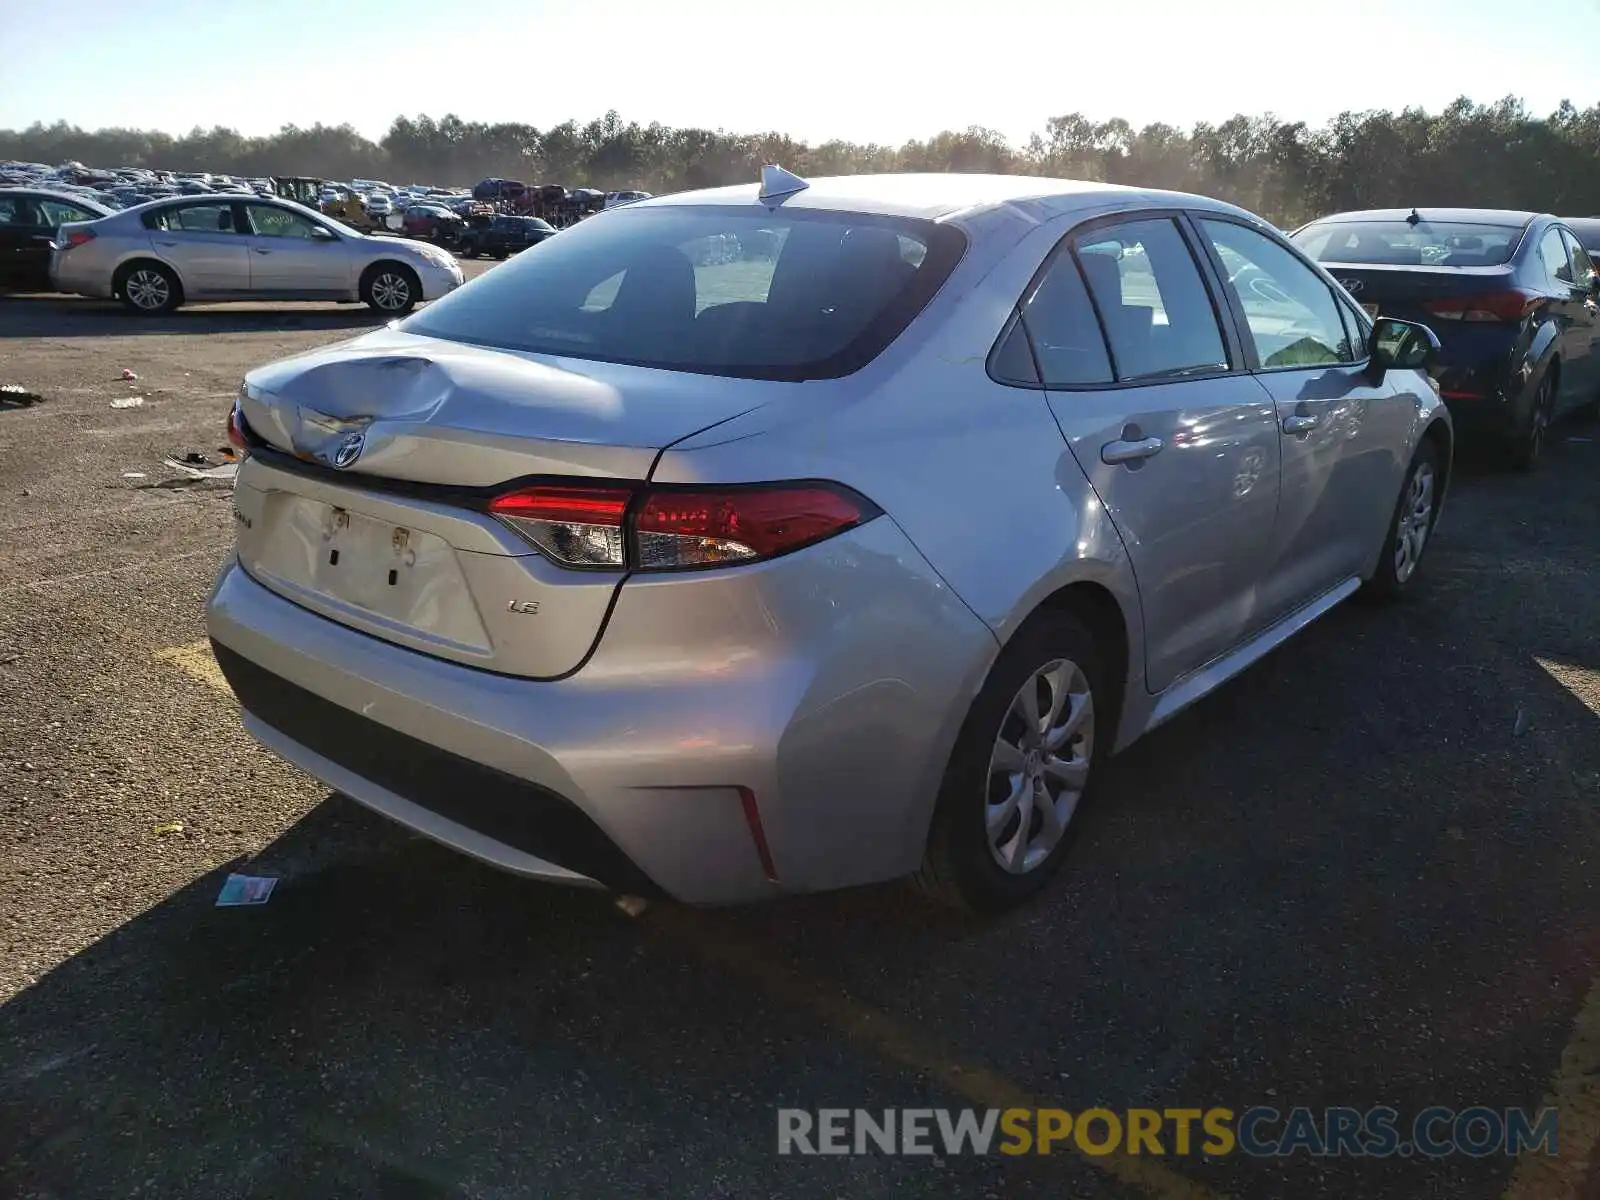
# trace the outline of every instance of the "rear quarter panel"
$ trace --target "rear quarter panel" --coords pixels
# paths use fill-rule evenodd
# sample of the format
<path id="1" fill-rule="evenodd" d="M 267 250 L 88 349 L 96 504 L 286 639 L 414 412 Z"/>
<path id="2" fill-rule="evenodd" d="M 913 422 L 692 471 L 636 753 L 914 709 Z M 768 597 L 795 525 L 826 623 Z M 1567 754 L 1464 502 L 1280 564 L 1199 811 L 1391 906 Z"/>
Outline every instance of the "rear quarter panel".
<path id="1" fill-rule="evenodd" d="M 1088 579 L 1104 585 L 1118 601 L 1129 633 L 1130 679 L 1143 679 L 1142 632 L 1137 595 L 1121 542 L 1061 435 L 1042 392 L 997 385 L 987 373 L 988 353 L 1036 269 L 1069 226 L 1105 209 L 1083 210 L 1067 219 L 1023 204 L 989 211 L 971 220 L 967 255 L 927 309 L 877 360 L 848 378 L 793 385 L 788 398 L 682 441 L 663 453 L 651 478 L 661 482 L 744 481 L 814 478 L 837 480 L 857 489 L 881 506 L 957 595 L 995 635 L 996 647 L 967 670 L 964 694 L 930 744 L 923 790 L 930 804 L 960 723 L 999 649 L 1046 597 L 1069 583 Z"/>

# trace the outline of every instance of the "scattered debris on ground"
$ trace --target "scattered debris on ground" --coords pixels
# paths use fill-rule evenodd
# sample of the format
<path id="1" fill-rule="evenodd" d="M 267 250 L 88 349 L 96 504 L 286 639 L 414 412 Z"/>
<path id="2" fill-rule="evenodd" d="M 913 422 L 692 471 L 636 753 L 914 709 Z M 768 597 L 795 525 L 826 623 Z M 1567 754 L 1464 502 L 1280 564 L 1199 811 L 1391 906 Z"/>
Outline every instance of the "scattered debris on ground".
<path id="1" fill-rule="evenodd" d="M 157 836 L 165 836 L 184 832 L 185 827 L 183 821 L 172 821 L 156 826 L 153 833 Z"/>
<path id="2" fill-rule="evenodd" d="M 121 378 L 125 381 L 133 382 L 137 380 L 138 376 L 130 369 L 124 368 L 121 373 Z"/>
<path id="3" fill-rule="evenodd" d="M 109 406 L 114 409 L 129 409 L 142 406 L 144 402 L 144 397 L 135 395 L 112 400 Z"/>
<path id="4" fill-rule="evenodd" d="M 195 452 L 189 452 L 181 459 L 169 457 L 162 460 L 164 465 L 183 474 L 188 479 L 198 481 L 231 481 L 238 472 L 238 462 L 227 462 L 217 463 L 206 456 Z"/>
<path id="5" fill-rule="evenodd" d="M 229 874 L 215 902 L 215 907 L 228 907 L 266 904 L 278 881 L 276 877 L 249 876 L 236 874 Z"/>
<path id="6" fill-rule="evenodd" d="M 43 395 L 16 384 L 0 385 L 0 408 L 13 407 L 29 407 L 44 400 Z"/>

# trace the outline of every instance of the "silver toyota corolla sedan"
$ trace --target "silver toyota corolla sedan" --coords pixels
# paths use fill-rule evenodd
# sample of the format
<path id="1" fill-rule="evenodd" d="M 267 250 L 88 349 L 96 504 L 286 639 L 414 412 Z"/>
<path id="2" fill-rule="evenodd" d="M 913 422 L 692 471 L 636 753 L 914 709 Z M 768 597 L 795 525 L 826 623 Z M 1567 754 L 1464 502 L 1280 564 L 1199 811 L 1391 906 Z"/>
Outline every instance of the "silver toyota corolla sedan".
<path id="1" fill-rule="evenodd" d="M 135 313 L 167 313 L 183 302 L 251 299 L 360 301 L 388 317 L 404 315 L 420 301 L 438 299 L 462 284 L 463 273 L 452 255 L 433 246 L 365 235 L 306 207 L 279 199 L 226 195 L 206 195 L 149 202 L 94 221 L 63 225 L 54 239 L 50 271 L 57 290 L 100 298 L 116 297 Z"/>
<path id="2" fill-rule="evenodd" d="M 717 904 L 913 875 L 940 897 L 990 912 L 1021 901 L 1059 868 L 1104 760 L 1360 590 L 1388 597 L 1412 588 L 1450 477 L 1453 426 L 1425 369 L 1438 345 L 1424 327 L 1369 318 L 1330 277 L 1249 212 L 1196 196 L 1055 180 L 952 174 L 803 180 L 771 167 L 756 184 L 647 199 L 594 216 L 395 326 L 250 372 L 229 423 L 244 458 L 234 495 L 239 540 L 209 600 L 209 635 L 254 737 L 336 790 L 460 851 L 526 876 Z"/>

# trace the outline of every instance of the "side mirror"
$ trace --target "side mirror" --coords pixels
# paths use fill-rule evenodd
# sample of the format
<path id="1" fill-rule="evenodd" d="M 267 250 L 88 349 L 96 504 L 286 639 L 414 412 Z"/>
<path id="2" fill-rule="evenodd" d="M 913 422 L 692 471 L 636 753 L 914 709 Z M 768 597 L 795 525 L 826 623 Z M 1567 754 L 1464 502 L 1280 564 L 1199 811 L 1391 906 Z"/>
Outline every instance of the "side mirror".
<path id="1" fill-rule="evenodd" d="M 1591 295 L 1600 297 L 1600 271 L 1590 271 L 1588 278 L 1588 289 Z"/>
<path id="2" fill-rule="evenodd" d="M 1373 371 L 1380 376 L 1389 369 L 1415 369 L 1430 370 L 1436 362 L 1441 350 L 1441 343 L 1432 330 L 1425 325 L 1391 318 L 1379 318 L 1374 323 L 1368 349 Z"/>
<path id="3" fill-rule="evenodd" d="M 313 225 L 311 236 L 313 240 L 326 241 L 330 241 L 337 240 L 335 234 L 325 227 L 318 225 Z"/>

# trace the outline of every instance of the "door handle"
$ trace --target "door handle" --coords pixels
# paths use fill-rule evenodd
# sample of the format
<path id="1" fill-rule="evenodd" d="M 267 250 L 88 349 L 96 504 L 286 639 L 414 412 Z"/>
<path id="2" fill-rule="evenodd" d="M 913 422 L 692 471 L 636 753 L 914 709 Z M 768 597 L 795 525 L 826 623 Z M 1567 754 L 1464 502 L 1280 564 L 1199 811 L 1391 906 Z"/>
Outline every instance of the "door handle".
<path id="1" fill-rule="evenodd" d="M 30 240 L 38 242 L 52 242 L 52 235 L 48 234 L 39 234 L 37 235 L 30 235 Z"/>
<path id="2" fill-rule="evenodd" d="M 254 253 L 261 255 L 268 255 L 272 253 L 272 250 L 265 248 L 254 248 Z"/>
<path id="3" fill-rule="evenodd" d="M 175 241 L 160 241 L 155 244 L 167 248 L 172 248 L 179 244 Z"/>
<path id="4" fill-rule="evenodd" d="M 1320 425 L 1322 417 L 1313 415 L 1301 415 L 1297 414 L 1283 418 L 1282 427 L 1284 433 L 1294 435 L 1309 433 Z"/>
<path id="5" fill-rule="evenodd" d="M 1162 439 L 1155 437 L 1147 437 L 1136 440 L 1120 440 L 1109 443 L 1102 447 L 1101 456 L 1102 461 L 1110 466 L 1147 459 L 1160 452 L 1164 446 Z"/>

